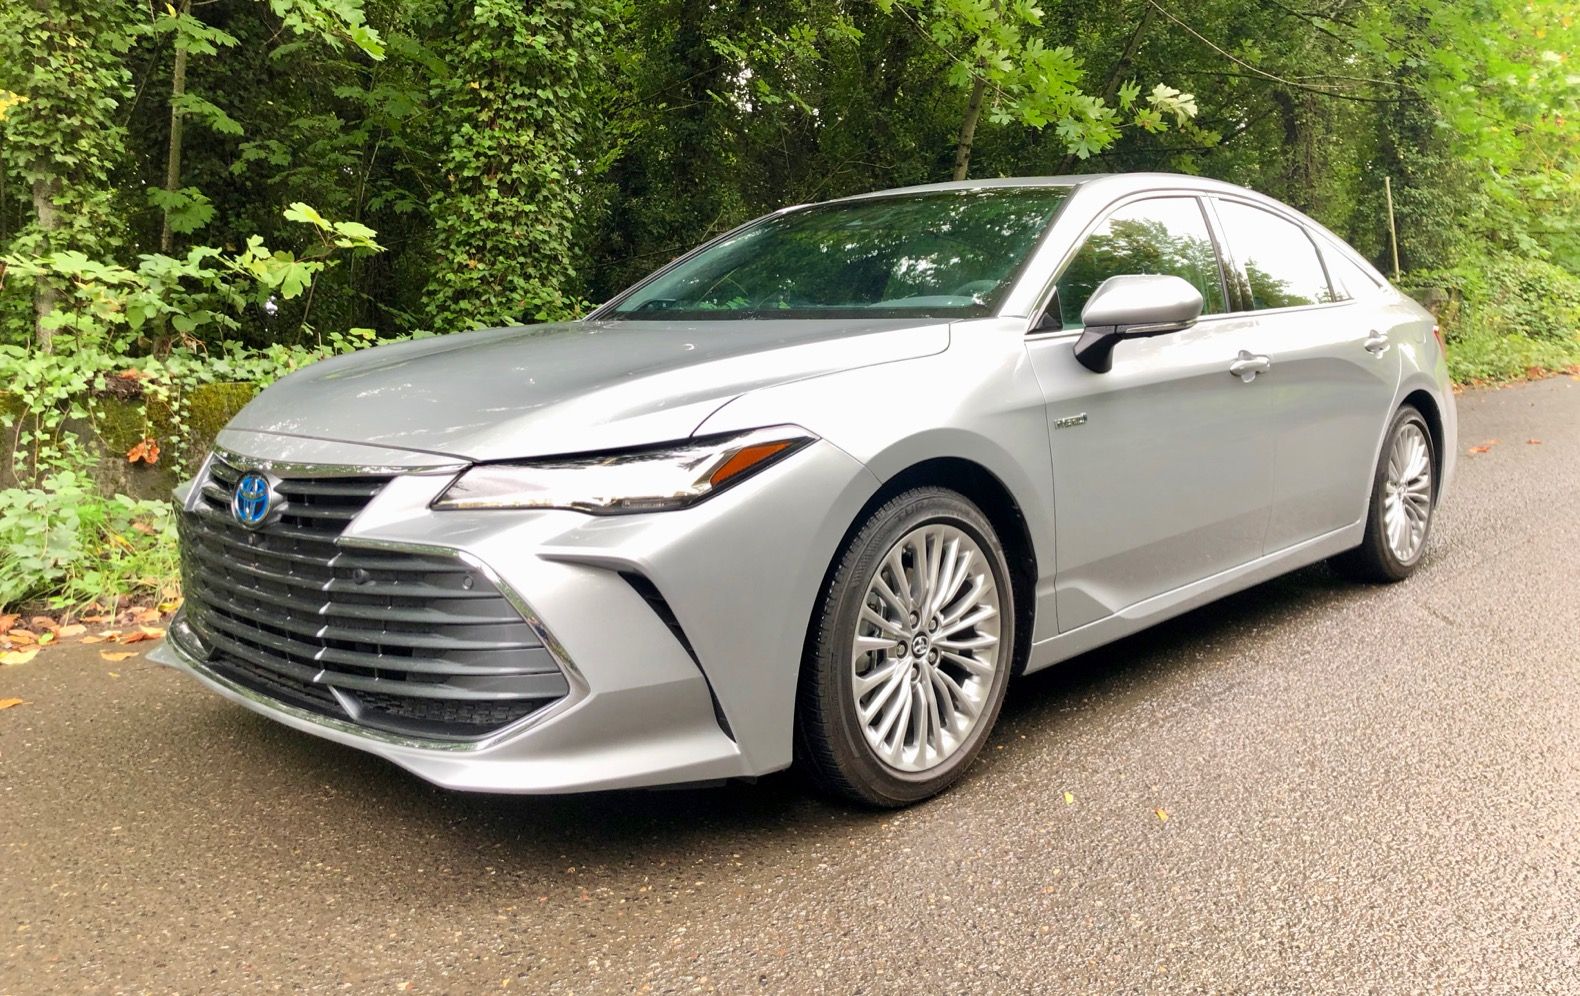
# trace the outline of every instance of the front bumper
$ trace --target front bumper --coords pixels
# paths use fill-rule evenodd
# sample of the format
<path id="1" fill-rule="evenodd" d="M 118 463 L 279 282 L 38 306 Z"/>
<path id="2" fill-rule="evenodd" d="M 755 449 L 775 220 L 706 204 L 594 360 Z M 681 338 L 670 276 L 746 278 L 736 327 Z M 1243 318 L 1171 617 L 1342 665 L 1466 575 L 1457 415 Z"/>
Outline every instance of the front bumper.
<path id="1" fill-rule="evenodd" d="M 433 550 L 477 563 L 541 625 L 570 681 L 571 694 L 542 713 L 476 741 L 435 741 L 385 732 L 301 709 L 229 680 L 172 639 L 150 657 L 187 673 L 231 700 L 294 728 L 376 754 L 442 786 L 461 790 L 538 793 L 612 789 L 757 776 L 787 766 L 791 759 L 794 696 L 806 631 L 824 575 L 848 527 L 879 483 L 862 465 L 830 443 L 819 442 L 748 481 L 690 509 L 642 515 L 599 517 L 561 511 L 434 512 L 427 506 L 451 476 L 421 472 L 398 476 L 345 528 L 341 546 Z M 295 440 L 246 432 L 220 444 L 274 460 L 290 459 Z M 331 445 L 313 442 L 319 462 L 334 463 Z M 672 616 L 663 619 L 648 599 L 659 593 Z"/>

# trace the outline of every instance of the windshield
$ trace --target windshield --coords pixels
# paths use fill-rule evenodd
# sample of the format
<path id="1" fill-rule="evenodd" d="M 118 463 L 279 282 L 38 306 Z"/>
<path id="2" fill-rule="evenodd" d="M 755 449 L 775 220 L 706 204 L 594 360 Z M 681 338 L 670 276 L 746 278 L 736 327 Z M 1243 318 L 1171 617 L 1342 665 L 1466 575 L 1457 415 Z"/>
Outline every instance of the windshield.
<path id="1" fill-rule="evenodd" d="M 989 315 L 1009 289 L 1069 190 L 1051 186 L 955 190 L 832 203 L 775 215 L 726 238 L 639 287 L 602 317 L 609 319 L 687 319 L 878 317 L 966 318 Z"/>

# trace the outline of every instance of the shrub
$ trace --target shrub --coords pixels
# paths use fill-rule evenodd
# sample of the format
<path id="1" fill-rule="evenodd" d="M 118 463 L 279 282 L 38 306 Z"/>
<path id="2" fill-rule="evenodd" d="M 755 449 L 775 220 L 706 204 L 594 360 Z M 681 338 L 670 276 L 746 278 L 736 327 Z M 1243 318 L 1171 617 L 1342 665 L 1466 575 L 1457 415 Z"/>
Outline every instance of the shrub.
<path id="1" fill-rule="evenodd" d="M 1412 274 L 1414 284 L 1444 286 L 1456 292 L 1455 297 L 1438 315 L 1448 343 L 1450 372 L 1456 382 L 1501 381 L 1570 368 L 1580 362 L 1580 276 L 1546 260 L 1499 254 L 1451 270 Z"/>

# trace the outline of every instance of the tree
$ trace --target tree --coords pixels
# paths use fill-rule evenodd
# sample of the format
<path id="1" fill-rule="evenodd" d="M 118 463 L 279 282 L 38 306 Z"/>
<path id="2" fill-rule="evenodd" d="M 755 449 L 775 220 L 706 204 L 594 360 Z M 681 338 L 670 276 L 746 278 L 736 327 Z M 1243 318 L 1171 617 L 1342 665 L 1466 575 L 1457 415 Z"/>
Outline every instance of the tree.
<path id="1" fill-rule="evenodd" d="M 463 5 L 453 25 L 452 39 L 443 49 L 450 75 L 438 84 L 432 103 L 448 143 L 440 158 L 438 185 L 429 205 L 434 224 L 433 272 L 427 287 L 429 321 L 437 328 L 450 329 L 568 317 L 578 309 L 572 285 L 578 257 L 573 237 L 581 204 L 588 86 L 603 29 L 597 4 L 580 0 L 547 0 L 527 6 L 511 0 L 475 0 Z"/>
<path id="2" fill-rule="evenodd" d="M 110 180 L 123 155 L 124 131 L 117 113 L 130 95 L 130 73 L 123 59 L 130 46 L 133 26 L 130 6 L 93 0 L 34 0 L 10 6 L 0 22 L 0 92 L 12 94 L 0 122 L 0 167 L 24 180 L 31 203 L 31 222 L 14 240 L 10 250 L 38 254 L 70 250 L 102 255 L 118 244 L 125 225 Z M 34 281 L 32 327 L 35 346 L 48 353 L 55 329 L 50 320 L 60 300 L 61 284 L 54 279 Z"/>

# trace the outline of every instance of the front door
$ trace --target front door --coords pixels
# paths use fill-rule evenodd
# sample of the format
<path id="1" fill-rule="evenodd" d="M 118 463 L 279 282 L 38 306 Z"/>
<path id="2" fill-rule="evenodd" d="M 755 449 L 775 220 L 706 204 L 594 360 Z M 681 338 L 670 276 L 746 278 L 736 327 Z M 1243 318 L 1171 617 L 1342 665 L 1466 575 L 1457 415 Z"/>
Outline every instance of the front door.
<path id="1" fill-rule="evenodd" d="M 1224 314 L 1226 294 L 1215 249 L 1199 201 L 1188 196 L 1138 200 L 1118 207 L 1091 232 L 1058 281 L 1058 306 L 1066 331 L 1032 335 L 1027 346 L 1047 402 L 1055 490 L 1056 596 L 1059 630 L 1067 631 L 1103 618 L 1143 600 L 1254 560 L 1261 554 L 1272 490 L 1272 441 L 1264 380 L 1253 372 L 1237 377 L 1230 370 L 1244 351 L 1253 356 L 1257 337 L 1254 317 Z M 1204 318 L 1189 331 L 1119 343 L 1109 373 L 1094 374 L 1074 360 L 1073 345 L 1085 300 L 1107 277 L 1132 273 L 1166 273 L 1183 277 L 1204 293 Z"/>

